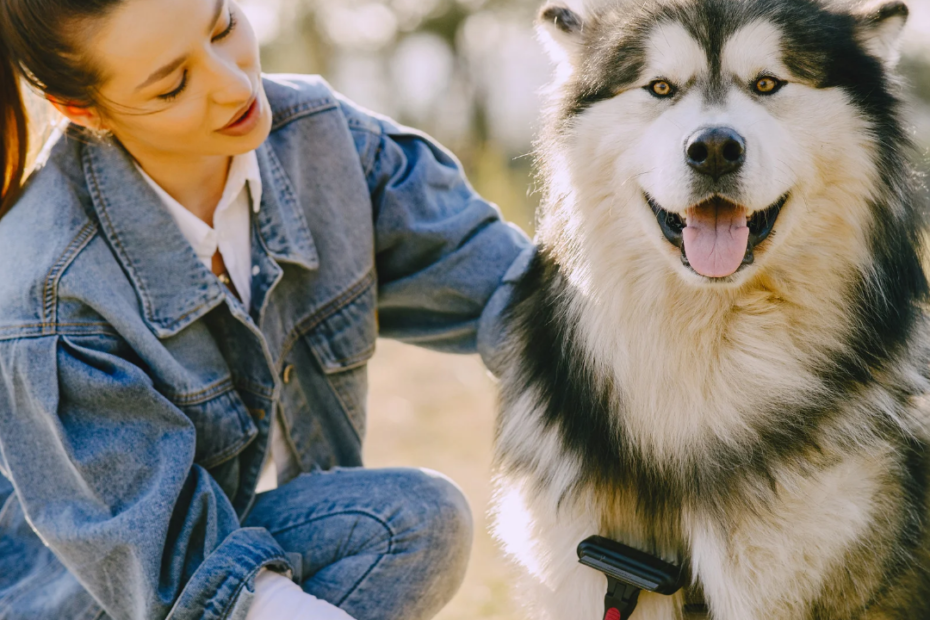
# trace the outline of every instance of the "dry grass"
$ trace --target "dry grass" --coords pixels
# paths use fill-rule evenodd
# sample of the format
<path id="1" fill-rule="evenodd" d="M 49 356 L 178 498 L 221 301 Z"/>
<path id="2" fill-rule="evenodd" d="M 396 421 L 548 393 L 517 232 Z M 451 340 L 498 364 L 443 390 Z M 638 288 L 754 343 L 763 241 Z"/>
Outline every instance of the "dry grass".
<path id="1" fill-rule="evenodd" d="M 471 503 L 476 523 L 475 543 L 470 567 L 463 587 L 451 604 L 438 616 L 438 620 L 522 620 L 510 596 L 511 571 L 487 532 L 487 510 L 490 493 L 490 467 L 496 391 L 479 358 L 443 355 L 383 340 L 370 367 L 369 427 L 365 456 L 368 467 L 413 466 L 435 469 L 451 477 L 463 488 Z"/>

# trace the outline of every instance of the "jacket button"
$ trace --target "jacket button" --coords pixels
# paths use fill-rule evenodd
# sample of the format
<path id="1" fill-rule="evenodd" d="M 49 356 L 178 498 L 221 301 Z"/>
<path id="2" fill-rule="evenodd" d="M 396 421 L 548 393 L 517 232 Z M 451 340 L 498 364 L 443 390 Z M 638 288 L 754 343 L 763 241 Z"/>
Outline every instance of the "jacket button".
<path id="1" fill-rule="evenodd" d="M 292 374 L 294 370 L 294 366 L 289 364 L 284 367 L 283 373 L 283 380 L 285 384 L 289 384 L 291 380 Z"/>
<path id="2" fill-rule="evenodd" d="M 264 420 L 266 414 L 265 410 L 261 409 L 251 409 L 250 412 L 256 420 L 260 421 Z"/>

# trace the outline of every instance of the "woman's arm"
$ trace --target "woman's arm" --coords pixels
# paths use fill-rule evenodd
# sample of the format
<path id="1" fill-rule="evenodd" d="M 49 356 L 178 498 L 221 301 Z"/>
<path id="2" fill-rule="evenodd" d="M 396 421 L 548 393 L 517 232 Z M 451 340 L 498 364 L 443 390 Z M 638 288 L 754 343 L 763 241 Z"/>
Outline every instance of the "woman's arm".
<path id="1" fill-rule="evenodd" d="M 115 337 L 48 337 L 0 342 L 0 467 L 13 484 L 30 524 L 60 560 L 115 620 L 151 620 L 169 617 L 176 620 L 226 618 L 242 587 L 266 564 L 286 571 L 290 566 L 282 549 L 265 529 L 242 529 L 227 497 L 206 470 L 193 464 L 196 435 L 190 419 L 157 391 L 143 370 L 126 359 L 124 348 Z"/>
<path id="2" fill-rule="evenodd" d="M 481 198 L 468 183 L 455 156 L 421 133 L 395 124 L 387 119 L 369 114 L 343 100 L 343 109 L 350 121 L 363 161 L 373 205 L 376 236 L 376 260 L 379 283 L 379 317 L 381 335 L 444 351 L 466 353 L 478 351 L 490 363 L 499 340 L 498 317 L 505 304 L 510 283 L 520 276 L 533 250 L 528 237 L 516 227 L 503 221 L 498 208 Z"/>

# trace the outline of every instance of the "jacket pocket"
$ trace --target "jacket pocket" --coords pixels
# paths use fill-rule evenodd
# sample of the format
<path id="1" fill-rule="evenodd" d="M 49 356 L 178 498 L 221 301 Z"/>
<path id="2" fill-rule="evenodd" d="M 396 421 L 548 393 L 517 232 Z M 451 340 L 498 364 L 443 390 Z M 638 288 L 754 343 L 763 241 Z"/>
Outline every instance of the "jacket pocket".
<path id="1" fill-rule="evenodd" d="M 351 467 L 361 465 L 361 447 L 366 427 L 367 363 L 374 353 L 378 330 L 375 316 L 376 292 L 373 278 L 368 278 L 356 293 L 346 295 L 346 301 L 320 316 L 311 317 L 301 326 L 300 336 L 284 360 L 282 406 L 285 419 L 303 472 L 318 468 L 326 470 L 336 466 Z"/>
<path id="2" fill-rule="evenodd" d="M 195 463 L 207 469 L 213 468 L 236 456 L 253 441 L 258 434 L 258 430 L 251 418 L 248 410 L 231 383 L 209 391 L 212 393 L 204 399 L 193 397 L 174 399 L 174 403 L 188 416 L 195 426 L 197 439 L 195 455 Z"/>
<path id="3" fill-rule="evenodd" d="M 320 323 L 306 334 L 305 338 L 358 436 L 360 440 L 364 440 L 367 414 L 367 364 L 375 352 L 378 328 L 375 314 L 376 302 L 375 286 L 373 284 L 357 297 Z"/>

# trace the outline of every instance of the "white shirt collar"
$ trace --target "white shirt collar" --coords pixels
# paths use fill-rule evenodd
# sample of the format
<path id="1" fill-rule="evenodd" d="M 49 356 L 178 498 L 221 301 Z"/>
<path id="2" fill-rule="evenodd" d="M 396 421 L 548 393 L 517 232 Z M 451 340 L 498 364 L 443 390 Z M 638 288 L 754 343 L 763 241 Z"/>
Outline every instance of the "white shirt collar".
<path id="1" fill-rule="evenodd" d="M 212 260 L 217 251 L 221 253 L 228 272 L 246 308 L 249 307 L 251 292 L 251 243 L 249 205 L 256 214 L 261 210 L 262 185 L 257 155 L 251 152 L 233 157 L 223 194 L 214 213 L 214 227 L 211 227 L 188 210 L 164 190 L 136 163 L 137 169 L 166 207 L 201 261 L 208 269 L 212 270 Z"/>
<path id="2" fill-rule="evenodd" d="M 255 151 L 251 151 L 234 157 L 230 167 L 227 184 L 217 210 L 226 209 L 238 195 L 244 185 L 250 192 L 252 209 L 255 213 L 259 213 L 260 209 L 263 188 L 257 155 Z"/>

